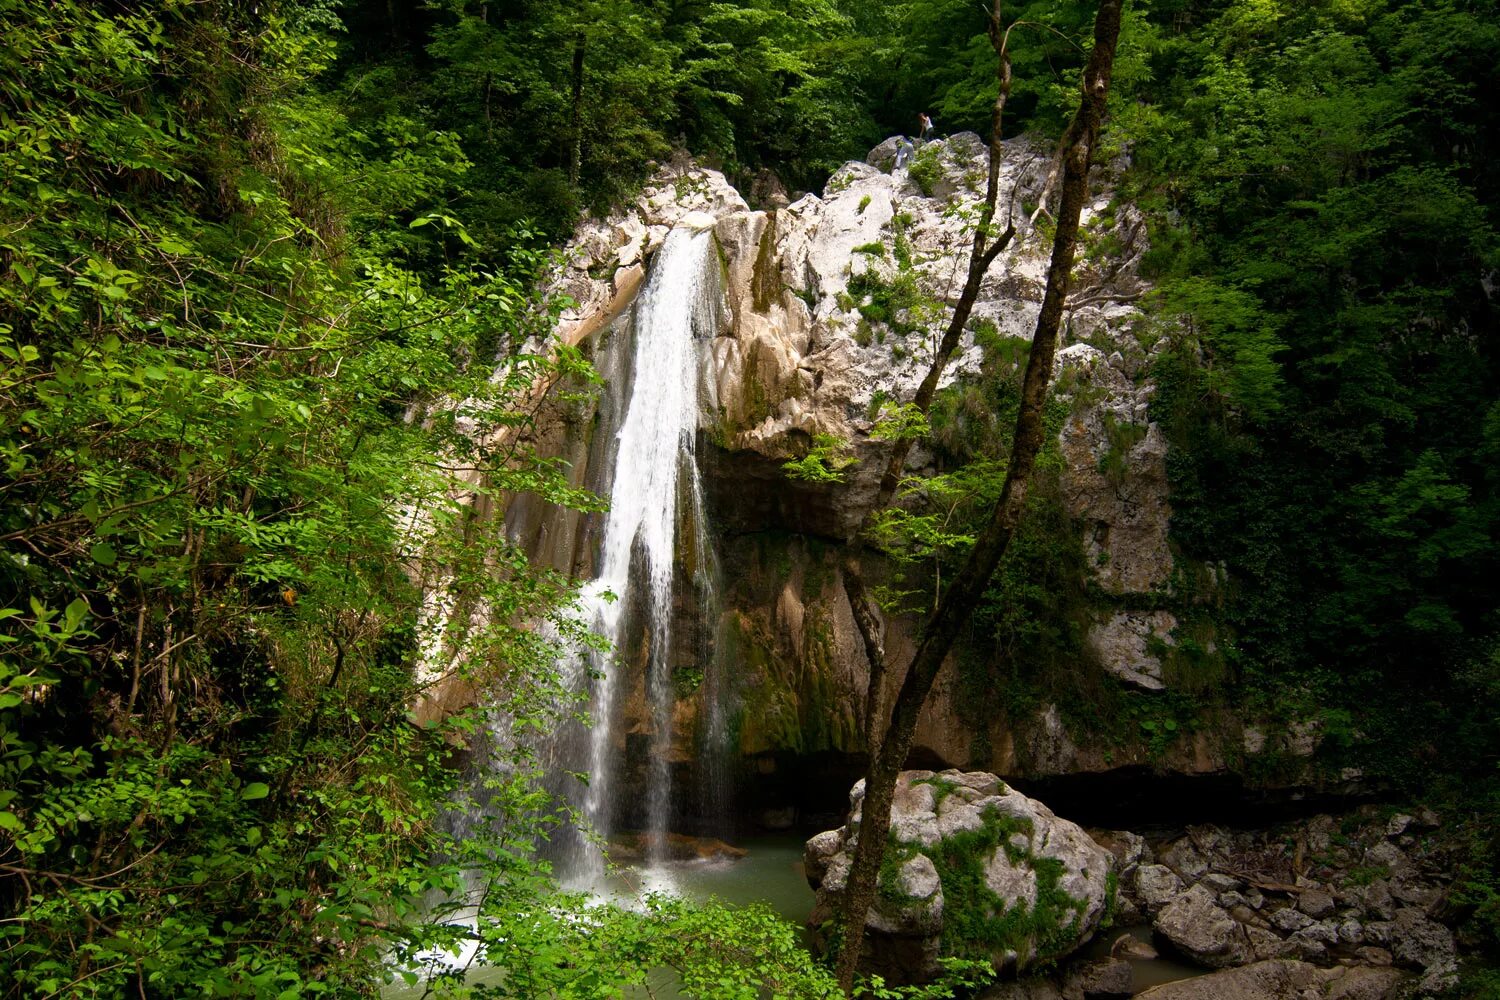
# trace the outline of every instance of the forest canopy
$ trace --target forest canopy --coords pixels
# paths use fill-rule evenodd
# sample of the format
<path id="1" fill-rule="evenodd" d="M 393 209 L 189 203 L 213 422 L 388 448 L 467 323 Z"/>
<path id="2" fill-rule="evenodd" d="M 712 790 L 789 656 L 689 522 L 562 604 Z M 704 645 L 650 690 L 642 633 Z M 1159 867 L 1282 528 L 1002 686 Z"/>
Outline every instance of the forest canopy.
<path id="1" fill-rule="evenodd" d="M 688 154 L 720 168 L 745 191 L 772 174 L 793 193 L 817 189 L 838 166 L 931 113 L 941 134 L 987 130 L 996 74 L 984 8 L 967 0 L 258 0 L 0 0 L 0 882 L 3 996 L 369 996 L 393 965 L 461 935 L 423 902 L 483 868 L 495 879 L 486 941 L 513 976 L 493 996 L 609 996 L 653 966 L 672 966 L 715 996 L 834 996 L 831 981 L 768 914 L 667 904 L 586 935 L 577 920 L 529 921 L 539 909 L 578 914 L 528 848 L 560 818 L 536 790 L 537 761 L 518 749 L 507 779 L 483 791 L 495 828 L 462 843 L 440 821 L 463 793 L 452 746 L 484 721 L 460 714 L 446 732 L 409 723 L 423 649 L 462 644 L 470 671 L 522 726 L 547 727 L 572 710 L 556 667 L 559 641 L 585 641 L 567 614 L 575 582 L 527 563 L 498 527 L 471 520 L 451 489 L 454 468 L 483 468 L 492 497 L 526 492 L 583 510 L 599 507 L 552 463 L 511 445 L 539 378 L 587 387 L 596 378 L 577 351 L 540 349 L 562 304 L 538 299 L 536 283 L 579 218 L 629 200 L 659 163 Z M 1500 6 L 1492 0 L 1134 0 L 1127 8 L 1100 161 L 1149 220 L 1152 330 L 1164 340 L 1153 412 L 1171 440 L 1172 542 L 1186 562 L 1218 560 L 1234 588 L 1211 608 L 1227 669 L 1203 697 L 1319 718 L 1332 768 L 1356 767 L 1405 795 L 1454 794 L 1472 840 L 1461 896 L 1476 948 L 1500 950 L 1500 729 L 1500 371 L 1494 295 L 1500 256 Z M 1008 3 L 1014 78 L 1005 131 L 1054 144 L 1072 113 L 1096 4 L 1073 0 Z M 456 637 L 423 603 L 435 586 L 496 608 L 481 632 Z M 1024 633 L 1061 598 L 1009 599 L 1004 568 L 981 625 Z M 709 944 L 732 933 L 745 945 L 729 956 Z M 552 621 L 551 639 L 521 621 Z"/>

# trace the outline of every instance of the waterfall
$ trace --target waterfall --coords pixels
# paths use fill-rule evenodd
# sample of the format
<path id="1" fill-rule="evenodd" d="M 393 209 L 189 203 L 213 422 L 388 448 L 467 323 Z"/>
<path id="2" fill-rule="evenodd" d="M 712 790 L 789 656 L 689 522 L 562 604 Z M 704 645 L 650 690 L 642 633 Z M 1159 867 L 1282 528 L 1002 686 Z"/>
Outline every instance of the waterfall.
<path id="1" fill-rule="evenodd" d="M 715 568 L 703 508 L 703 494 L 694 451 L 700 405 L 698 339 L 714 336 L 723 307 L 711 232 L 679 228 L 670 233 L 653 261 L 650 276 L 634 308 L 632 361 L 608 461 L 610 466 L 609 506 L 600 535 L 596 577 L 581 592 L 583 619 L 613 644 L 613 654 L 585 654 L 575 675 L 580 686 L 592 679 L 592 727 L 585 740 L 573 739 L 571 769 L 586 770 L 590 780 L 581 795 L 571 795 L 573 806 L 592 830 L 606 837 L 614 831 L 620 791 L 621 703 L 627 692 L 626 638 L 640 632 L 646 651 L 645 689 L 651 717 L 644 809 L 648 865 L 662 860 L 662 845 L 672 817 L 672 775 L 669 760 L 675 692 L 673 619 L 681 540 L 693 555 L 691 583 L 704 610 L 715 607 Z M 575 836 L 565 841 L 558 874 L 573 884 L 595 885 L 604 868 L 599 846 Z M 709 743 L 723 735 L 722 710 L 715 704 L 704 721 Z"/>

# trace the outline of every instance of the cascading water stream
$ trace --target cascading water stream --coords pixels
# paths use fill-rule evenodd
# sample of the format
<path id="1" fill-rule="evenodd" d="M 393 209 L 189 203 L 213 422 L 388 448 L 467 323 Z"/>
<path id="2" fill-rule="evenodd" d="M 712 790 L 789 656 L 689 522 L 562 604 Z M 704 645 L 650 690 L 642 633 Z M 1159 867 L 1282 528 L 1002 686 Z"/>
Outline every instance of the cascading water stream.
<path id="1" fill-rule="evenodd" d="M 585 620 L 622 655 L 628 616 L 638 609 L 643 616 L 651 729 L 645 808 L 647 863 L 659 862 L 671 811 L 671 773 L 669 762 L 674 695 L 672 618 L 680 525 L 694 532 L 694 551 L 709 552 L 694 446 L 699 410 L 699 338 L 714 335 L 720 310 L 711 232 L 679 228 L 669 234 L 653 262 L 651 275 L 635 307 L 633 356 L 629 388 L 613 446 L 610 505 L 601 533 L 596 578 L 583 589 L 580 602 Z M 622 733 L 618 732 L 621 699 L 626 688 L 625 667 L 605 655 L 589 654 L 594 680 L 587 760 L 575 762 L 589 773 L 589 783 L 575 806 L 591 829 L 606 836 L 613 831 Z M 572 884 L 597 885 L 604 866 L 600 849 L 582 838 L 573 838 L 559 862 L 559 873 Z M 711 557 L 700 556 L 694 583 L 702 593 L 712 589 Z"/>

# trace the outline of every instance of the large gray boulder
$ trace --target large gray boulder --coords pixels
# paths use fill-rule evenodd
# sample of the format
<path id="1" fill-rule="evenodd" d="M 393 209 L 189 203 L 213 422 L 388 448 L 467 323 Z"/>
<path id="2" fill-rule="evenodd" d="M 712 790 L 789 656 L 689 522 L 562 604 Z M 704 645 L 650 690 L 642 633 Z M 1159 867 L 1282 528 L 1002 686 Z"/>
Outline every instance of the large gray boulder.
<path id="1" fill-rule="evenodd" d="M 1307 963 L 1291 960 L 1271 960 L 1203 976 L 1160 985 L 1137 995 L 1140 1000 L 1252 1000 L 1286 1000 L 1300 997 L 1304 989 L 1313 988 L 1318 996 L 1321 977 L 1317 968 Z"/>
<path id="2" fill-rule="evenodd" d="M 1254 951 L 1243 926 L 1218 904 L 1215 895 L 1200 883 L 1176 898 L 1157 915 L 1154 928 L 1180 952 L 1197 963 L 1216 968 L 1243 965 L 1253 957 Z"/>
<path id="3" fill-rule="evenodd" d="M 904 771 L 899 779 L 892 812 L 891 834 L 876 901 L 866 921 L 866 967 L 894 981 L 921 981 L 937 974 L 939 956 L 953 954 L 987 957 L 997 968 L 1021 970 L 1068 955 L 1091 937 L 1109 905 L 1112 856 L 1076 825 L 1053 814 L 1045 805 L 1009 788 L 991 773 L 950 771 Z M 840 829 L 819 834 L 807 842 L 807 875 L 818 897 L 810 922 L 816 929 L 832 921 L 841 906 L 862 818 L 864 782 L 853 786 L 849 821 Z"/>

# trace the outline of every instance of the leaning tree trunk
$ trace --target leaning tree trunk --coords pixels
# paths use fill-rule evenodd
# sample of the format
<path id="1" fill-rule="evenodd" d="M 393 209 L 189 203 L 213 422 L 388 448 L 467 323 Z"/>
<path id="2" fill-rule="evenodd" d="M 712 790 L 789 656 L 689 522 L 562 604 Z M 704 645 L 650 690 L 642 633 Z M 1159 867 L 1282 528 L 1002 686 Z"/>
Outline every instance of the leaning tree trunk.
<path id="1" fill-rule="evenodd" d="M 1000 498 L 965 565 L 944 593 L 907 670 L 876 753 L 871 754 L 855 853 L 845 892 L 838 974 L 845 995 L 851 997 L 854 977 L 863 948 L 865 921 L 874 896 L 890 825 L 890 815 L 896 783 L 910 749 L 918 717 L 939 670 L 965 622 L 970 618 L 1013 536 L 1024 507 L 1030 476 L 1044 436 L 1043 409 L 1074 258 L 1081 211 L 1088 195 L 1088 175 L 1103 118 L 1121 20 L 1121 0 L 1102 0 L 1096 19 L 1094 47 L 1084 70 L 1080 106 L 1064 138 L 1062 150 L 1062 191 L 1044 299 L 1030 348 L 1010 460 Z"/>
<path id="2" fill-rule="evenodd" d="M 989 17 L 988 35 L 997 56 L 998 89 L 991 111 L 986 193 L 972 243 L 965 283 L 928 370 L 910 405 L 924 416 L 929 412 L 939 381 L 959 343 L 989 267 L 1014 238 L 1013 204 L 1007 204 L 1005 229 L 996 236 L 992 232 L 998 202 L 1000 166 L 1003 158 L 1003 114 L 1011 87 L 1011 66 L 1008 51 L 1008 31 L 1002 30 L 1002 0 L 994 0 Z M 868 598 L 861 565 L 853 552 L 861 546 L 871 518 L 890 503 L 900 482 L 900 476 L 914 439 L 905 435 L 896 440 L 876 494 L 855 536 L 849 540 L 850 553 L 843 559 L 842 573 L 847 597 L 865 647 L 869 673 L 863 719 L 870 758 L 874 759 L 881 737 L 881 696 L 885 681 L 886 665 L 879 613 Z"/>

